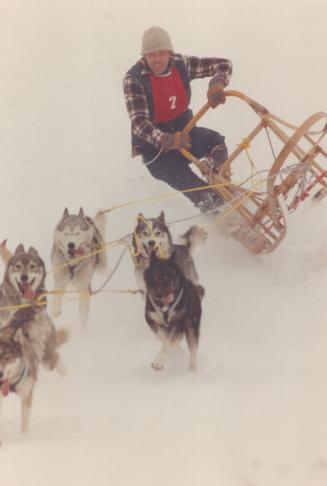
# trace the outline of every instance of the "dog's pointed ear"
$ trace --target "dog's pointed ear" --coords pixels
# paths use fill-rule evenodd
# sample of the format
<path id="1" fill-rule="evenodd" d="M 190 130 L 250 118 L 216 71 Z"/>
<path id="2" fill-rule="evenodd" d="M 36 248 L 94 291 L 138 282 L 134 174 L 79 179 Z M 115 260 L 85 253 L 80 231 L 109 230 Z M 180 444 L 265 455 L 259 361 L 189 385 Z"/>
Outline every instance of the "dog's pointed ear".
<path id="1" fill-rule="evenodd" d="M 68 207 L 65 207 L 63 215 L 63 219 L 67 218 L 69 216 L 69 212 L 67 208 Z"/>
<path id="2" fill-rule="evenodd" d="M 26 252 L 25 251 L 23 244 L 19 244 L 16 249 L 15 251 L 15 255 L 18 255 Z"/>
<path id="3" fill-rule="evenodd" d="M 142 229 L 145 224 L 145 219 L 142 213 L 139 213 L 136 220 L 135 228 Z"/>
<path id="4" fill-rule="evenodd" d="M 158 220 L 164 224 L 166 224 L 165 219 L 165 215 L 164 211 L 161 211 L 161 212 L 158 219 L 160 219 Z"/>
<path id="5" fill-rule="evenodd" d="M 84 212 L 82 207 L 80 207 L 79 214 L 77 215 L 81 218 L 84 218 Z"/>
<path id="6" fill-rule="evenodd" d="M 39 254 L 37 250 L 33 247 L 31 247 L 29 248 L 27 253 L 35 257 L 38 257 L 39 259 Z"/>

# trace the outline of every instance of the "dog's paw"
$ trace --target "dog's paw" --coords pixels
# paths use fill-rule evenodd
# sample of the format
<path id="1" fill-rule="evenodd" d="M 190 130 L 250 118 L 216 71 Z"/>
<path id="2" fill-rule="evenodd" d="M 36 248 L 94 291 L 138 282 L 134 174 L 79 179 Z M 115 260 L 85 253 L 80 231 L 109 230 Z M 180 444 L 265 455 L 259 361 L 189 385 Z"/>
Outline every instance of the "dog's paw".
<path id="1" fill-rule="evenodd" d="M 191 354 L 193 355 L 190 356 L 189 363 L 189 371 L 192 372 L 196 372 L 197 368 L 197 364 L 196 355 Z"/>
<path id="2" fill-rule="evenodd" d="M 59 358 L 56 366 L 56 370 L 59 376 L 63 377 L 62 378 L 66 377 L 68 373 L 67 369 L 64 364 L 60 357 Z"/>
<path id="3" fill-rule="evenodd" d="M 164 367 L 163 363 L 156 360 L 155 361 L 151 363 L 152 368 L 156 371 L 159 371 L 163 369 Z"/>

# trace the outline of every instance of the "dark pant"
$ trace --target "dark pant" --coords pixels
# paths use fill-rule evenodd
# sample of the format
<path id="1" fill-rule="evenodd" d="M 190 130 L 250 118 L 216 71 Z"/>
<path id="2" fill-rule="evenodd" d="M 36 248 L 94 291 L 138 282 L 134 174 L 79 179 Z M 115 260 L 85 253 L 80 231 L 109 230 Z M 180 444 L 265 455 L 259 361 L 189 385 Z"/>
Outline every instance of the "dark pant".
<path id="1" fill-rule="evenodd" d="M 152 176 L 167 183 L 172 188 L 182 191 L 188 189 L 198 188 L 207 185 L 207 182 L 203 180 L 194 173 L 190 167 L 190 161 L 183 156 L 179 150 L 171 150 L 173 151 L 164 152 L 155 160 L 147 166 Z M 194 127 L 190 133 L 192 145 L 190 151 L 196 158 L 201 158 L 209 154 L 212 149 L 217 145 L 225 145 L 224 140 L 225 138 L 217 132 L 203 127 Z M 195 204 L 199 203 L 203 198 L 207 190 L 199 190 L 182 193 Z M 154 159 L 158 151 L 152 147 L 148 146 L 143 153 L 143 160 L 145 164 Z M 226 157 L 227 149 L 225 155 L 222 150 L 224 162 Z"/>

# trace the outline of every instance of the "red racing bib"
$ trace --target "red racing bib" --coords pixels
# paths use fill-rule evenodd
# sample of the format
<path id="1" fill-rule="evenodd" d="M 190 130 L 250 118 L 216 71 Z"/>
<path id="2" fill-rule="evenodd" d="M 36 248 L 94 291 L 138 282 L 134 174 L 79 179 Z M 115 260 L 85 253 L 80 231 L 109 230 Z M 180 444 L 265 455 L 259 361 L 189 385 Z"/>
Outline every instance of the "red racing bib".
<path id="1" fill-rule="evenodd" d="M 173 67 L 171 71 L 168 75 L 160 76 L 150 75 L 153 100 L 153 121 L 158 124 L 167 122 L 174 119 L 187 110 L 188 106 L 188 98 L 186 88 L 176 67 Z"/>

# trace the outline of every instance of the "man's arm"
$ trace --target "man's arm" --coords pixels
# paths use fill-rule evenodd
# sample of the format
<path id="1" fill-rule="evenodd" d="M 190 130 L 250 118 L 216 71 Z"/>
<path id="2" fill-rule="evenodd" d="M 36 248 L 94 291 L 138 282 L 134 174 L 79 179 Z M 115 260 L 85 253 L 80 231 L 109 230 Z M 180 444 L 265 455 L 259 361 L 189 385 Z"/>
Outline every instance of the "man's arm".
<path id="1" fill-rule="evenodd" d="M 139 81 L 131 75 L 126 75 L 123 81 L 123 86 L 125 101 L 128 113 L 132 123 L 132 130 L 134 134 L 144 142 L 150 144 L 159 149 L 162 147 L 162 139 L 164 132 L 157 128 L 155 126 L 151 121 L 146 96 L 143 87 Z"/>
<path id="2" fill-rule="evenodd" d="M 193 56 L 184 56 L 184 60 L 189 77 L 190 80 L 195 79 L 214 76 L 217 81 L 221 82 L 222 85 L 226 87 L 229 83 L 230 79 L 232 75 L 232 64 L 230 60 L 223 58 L 201 58 Z"/>

